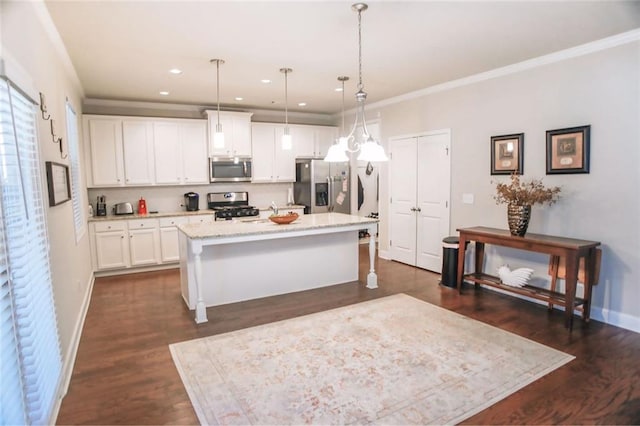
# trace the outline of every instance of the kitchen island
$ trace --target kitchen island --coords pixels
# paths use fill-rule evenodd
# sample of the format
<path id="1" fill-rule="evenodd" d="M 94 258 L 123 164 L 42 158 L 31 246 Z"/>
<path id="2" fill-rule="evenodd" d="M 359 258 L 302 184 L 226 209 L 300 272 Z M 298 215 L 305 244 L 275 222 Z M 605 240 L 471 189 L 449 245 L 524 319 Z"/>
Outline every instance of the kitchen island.
<path id="1" fill-rule="evenodd" d="M 183 298 L 189 309 L 195 309 L 195 322 L 200 323 L 207 321 L 206 307 L 305 290 L 358 280 L 358 232 L 366 228 L 371 236 L 369 243 L 370 270 L 367 276 L 367 288 L 377 288 L 377 276 L 374 269 L 375 249 L 375 239 L 378 219 L 335 213 L 301 215 L 293 224 L 278 225 L 266 219 L 258 220 L 238 220 L 179 225 L 180 237 L 180 273 Z"/>

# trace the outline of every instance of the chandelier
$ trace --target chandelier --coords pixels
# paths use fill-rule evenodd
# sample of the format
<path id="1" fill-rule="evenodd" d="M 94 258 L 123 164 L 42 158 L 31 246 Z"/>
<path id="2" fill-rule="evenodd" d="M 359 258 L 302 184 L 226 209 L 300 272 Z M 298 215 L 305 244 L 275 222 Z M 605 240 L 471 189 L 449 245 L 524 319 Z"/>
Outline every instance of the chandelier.
<path id="1" fill-rule="evenodd" d="M 352 5 L 352 10 L 358 13 L 358 52 L 359 72 L 358 90 L 355 95 L 357 104 L 355 121 L 349 135 L 340 137 L 337 142 L 330 147 L 324 160 L 330 162 L 342 162 L 349 161 L 348 153 L 354 153 L 360 151 L 357 160 L 372 162 L 388 161 L 388 158 L 382 146 L 376 142 L 367 129 L 365 115 L 365 103 L 367 95 L 364 91 L 364 85 L 362 81 L 362 45 L 361 16 L 362 12 L 367 10 L 368 5 L 364 3 L 357 3 Z M 344 92 L 344 80 L 341 80 L 343 84 L 343 94 Z M 344 105 L 343 107 L 343 117 L 344 115 Z"/>

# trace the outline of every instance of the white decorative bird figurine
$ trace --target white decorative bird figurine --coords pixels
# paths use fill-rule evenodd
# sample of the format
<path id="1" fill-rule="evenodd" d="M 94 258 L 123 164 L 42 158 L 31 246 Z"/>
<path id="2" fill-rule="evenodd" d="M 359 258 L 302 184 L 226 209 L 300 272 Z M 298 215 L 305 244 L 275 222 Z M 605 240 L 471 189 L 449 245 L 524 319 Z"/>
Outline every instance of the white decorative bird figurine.
<path id="1" fill-rule="evenodd" d="M 504 265 L 499 267 L 497 271 L 500 278 L 503 284 L 514 287 L 522 287 L 527 284 L 533 272 L 533 269 L 527 268 L 521 268 L 511 271 L 508 265 Z"/>

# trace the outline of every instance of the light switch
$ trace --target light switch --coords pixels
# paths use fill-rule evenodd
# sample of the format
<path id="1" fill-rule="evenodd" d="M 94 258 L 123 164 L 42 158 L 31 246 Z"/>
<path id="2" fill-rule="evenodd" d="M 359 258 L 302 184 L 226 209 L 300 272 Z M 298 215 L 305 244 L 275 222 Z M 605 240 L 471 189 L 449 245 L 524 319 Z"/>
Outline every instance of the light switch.
<path id="1" fill-rule="evenodd" d="M 473 204 L 474 202 L 474 195 L 469 193 L 466 193 L 462 195 L 462 202 L 465 204 Z"/>

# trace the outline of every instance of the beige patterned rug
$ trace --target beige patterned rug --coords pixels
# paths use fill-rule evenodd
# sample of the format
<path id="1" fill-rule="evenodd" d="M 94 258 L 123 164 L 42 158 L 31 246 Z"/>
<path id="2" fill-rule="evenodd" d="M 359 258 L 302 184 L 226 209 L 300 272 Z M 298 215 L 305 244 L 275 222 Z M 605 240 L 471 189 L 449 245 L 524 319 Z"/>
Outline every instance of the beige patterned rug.
<path id="1" fill-rule="evenodd" d="M 201 424 L 251 424 L 255 425 L 316 424 L 449 424 L 459 422 L 482 410 L 573 359 L 570 355 L 435 306 L 404 294 L 400 294 L 341 308 L 228 333 L 170 345 L 173 358 Z"/>

